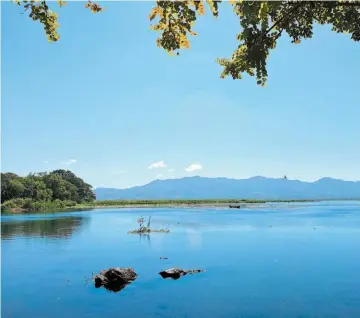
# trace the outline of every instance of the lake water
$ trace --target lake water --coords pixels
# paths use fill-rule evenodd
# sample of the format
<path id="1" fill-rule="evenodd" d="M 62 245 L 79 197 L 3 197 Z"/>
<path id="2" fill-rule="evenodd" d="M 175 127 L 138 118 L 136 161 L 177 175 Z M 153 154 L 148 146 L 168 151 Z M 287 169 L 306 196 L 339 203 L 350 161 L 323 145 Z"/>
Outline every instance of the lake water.
<path id="1" fill-rule="evenodd" d="M 6 216 L 2 217 L 2 318 L 34 317 L 38 318 L 105 317 L 270 317 L 327 317 L 360 318 L 360 202 L 327 202 L 313 204 L 274 206 L 268 208 L 239 210 L 235 209 L 187 208 L 167 209 L 109 209 L 80 212 Z M 88 279 L 91 275 L 109 267 L 133 267 L 140 277 L 117 294 L 102 288 L 96 289 Z M 169 228 L 171 233 L 153 233 L 149 237 L 127 234 L 128 231 L 137 227 L 136 221 L 139 216 L 147 217 L 152 215 L 152 228 Z M 182 277 L 178 280 L 165 280 L 158 274 L 161 270 L 174 267 L 189 269 L 204 268 L 206 272 Z M 159 260 L 166 255 L 169 260 Z"/>

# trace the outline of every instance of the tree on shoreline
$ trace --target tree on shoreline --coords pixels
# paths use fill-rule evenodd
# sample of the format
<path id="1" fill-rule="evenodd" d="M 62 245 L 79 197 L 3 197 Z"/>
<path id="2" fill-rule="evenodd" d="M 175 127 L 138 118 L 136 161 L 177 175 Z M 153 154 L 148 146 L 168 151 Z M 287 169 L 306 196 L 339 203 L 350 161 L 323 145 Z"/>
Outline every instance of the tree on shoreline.
<path id="1" fill-rule="evenodd" d="M 46 172 L 35 174 L 30 174 L 25 177 L 21 177 L 13 173 L 1 173 L 1 203 L 14 199 L 29 199 L 35 201 L 53 201 L 57 200 L 64 201 L 73 201 L 79 203 L 95 201 L 95 195 L 92 189 L 92 186 L 86 183 L 80 178 L 70 171 L 62 170 L 56 170 L 47 174 Z"/>
<path id="2" fill-rule="evenodd" d="M 239 1 L 229 1 L 240 21 L 241 29 L 237 36 L 239 44 L 230 58 L 220 58 L 216 60 L 223 68 L 221 79 L 230 76 L 234 79 L 241 79 L 244 73 L 256 77 L 257 84 L 264 86 L 268 78 L 267 67 L 267 59 L 271 50 L 275 49 L 278 39 L 286 33 L 290 38 L 292 43 L 298 44 L 304 39 L 312 38 L 313 32 L 313 26 L 316 24 L 332 26 L 332 30 L 338 33 L 350 34 L 352 40 L 360 42 L 360 1 Z M 169 53 L 178 55 L 181 49 L 190 48 L 189 36 L 196 36 L 193 27 L 197 17 L 205 14 L 205 1 L 214 17 L 219 16 L 219 5 L 222 1 L 210 0 L 202 1 L 184 0 L 182 1 L 157 1 L 149 16 L 150 21 L 158 21 L 149 27 L 160 34 L 157 40 L 157 46 L 164 49 Z M 24 7 L 30 18 L 43 24 L 49 42 L 55 42 L 59 40 L 57 14 L 51 10 L 45 1 L 13 0 L 18 5 Z M 97 3 L 89 1 L 84 5 L 94 13 L 102 12 L 102 7 Z M 57 2 L 60 7 L 64 6 L 67 2 L 59 0 Z"/>

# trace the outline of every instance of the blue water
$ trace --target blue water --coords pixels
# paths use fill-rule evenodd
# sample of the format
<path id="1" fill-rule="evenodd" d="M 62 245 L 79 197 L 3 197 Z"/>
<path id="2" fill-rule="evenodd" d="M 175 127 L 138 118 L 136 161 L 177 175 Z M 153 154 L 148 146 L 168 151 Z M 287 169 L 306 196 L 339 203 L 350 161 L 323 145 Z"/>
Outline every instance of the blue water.
<path id="1" fill-rule="evenodd" d="M 67 213 L 2 216 L 2 317 L 70 318 L 75 317 L 226 317 L 327 317 L 360 318 L 360 202 L 326 202 L 313 204 L 275 206 L 250 210 L 197 208 L 181 209 L 114 209 Z M 117 294 L 101 288 L 97 289 L 87 280 L 92 274 L 109 267 L 130 267 L 134 268 L 139 275 L 138 279 Z M 152 215 L 152 228 L 168 228 L 172 231 L 168 234 L 154 233 L 147 237 L 127 234 L 128 230 L 136 228 L 138 216 L 148 217 Z M 205 268 L 206 272 L 183 277 L 175 281 L 162 279 L 158 272 L 175 266 L 187 269 Z M 159 260 L 164 255 L 169 260 Z"/>

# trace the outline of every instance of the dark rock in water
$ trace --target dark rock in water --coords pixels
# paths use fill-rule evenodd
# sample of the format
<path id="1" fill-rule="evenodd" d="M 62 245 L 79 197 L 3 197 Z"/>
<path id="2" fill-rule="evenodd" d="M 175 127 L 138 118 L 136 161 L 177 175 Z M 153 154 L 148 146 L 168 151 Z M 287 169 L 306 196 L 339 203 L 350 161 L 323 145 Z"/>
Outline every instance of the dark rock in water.
<path id="1" fill-rule="evenodd" d="M 172 269 L 165 270 L 159 273 L 163 278 L 168 278 L 177 279 L 181 277 L 182 276 L 186 275 L 186 271 L 181 269 L 175 268 L 170 268 Z"/>
<path id="2" fill-rule="evenodd" d="M 169 257 L 160 257 L 160 259 L 165 260 L 169 259 L 167 258 Z"/>
<path id="3" fill-rule="evenodd" d="M 185 270 L 183 269 L 174 268 L 170 268 L 172 269 L 165 270 L 159 273 L 163 278 L 171 278 L 175 280 L 179 278 L 188 274 L 192 274 L 206 271 L 202 269 Z"/>
<path id="4" fill-rule="evenodd" d="M 128 284 L 129 284 L 136 279 L 138 275 L 136 273 L 132 268 L 111 268 L 107 270 L 102 270 L 99 274 L 95 276 L 94 280 L 96 289 L 103 286 L 107 289 L 112 291 L 117 292 L 123 289 Z"/>

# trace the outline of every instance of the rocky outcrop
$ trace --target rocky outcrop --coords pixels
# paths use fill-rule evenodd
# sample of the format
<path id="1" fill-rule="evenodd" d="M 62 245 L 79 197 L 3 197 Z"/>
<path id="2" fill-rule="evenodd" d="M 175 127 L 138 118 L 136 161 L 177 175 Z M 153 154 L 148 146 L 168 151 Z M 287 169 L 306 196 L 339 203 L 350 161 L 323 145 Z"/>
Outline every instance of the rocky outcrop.
<path id="1" fill-rule="evenodd" d="M 200 269 L 193 269 L 187 270 L 175 268 L 171 268 L 160 272 L 159 274 L 164 278 L 166 278 L 179 279 L 179 278 L 188 274 L 191 274 L 203 272 L 206 270 Z"/>
<path id="2" fill-rule="evenodd" d="M 120 291 L 137 278 L 137 273 L 131 268 L 111 268 L 107 270 L 103 270 L 97 275 L 96 275 L 94 279 L 95 287 L 98 288 L 102 286 L 107 289 L 116 292 Z"/>

